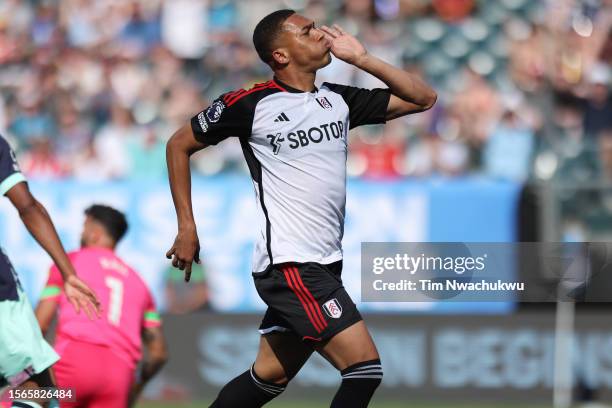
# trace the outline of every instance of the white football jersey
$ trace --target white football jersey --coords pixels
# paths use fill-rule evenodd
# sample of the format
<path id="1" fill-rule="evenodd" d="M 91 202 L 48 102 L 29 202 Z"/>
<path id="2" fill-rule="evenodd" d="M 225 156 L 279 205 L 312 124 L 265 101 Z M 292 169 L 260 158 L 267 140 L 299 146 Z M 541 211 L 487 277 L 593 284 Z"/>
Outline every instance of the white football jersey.
<path id="1" fill-rule="evenodd" d="M 238 137 L 252 177 L 260 211 L 259 227 L 261 232 L 255 246 L 253 261 L 253 272 L 264 272 L 270 265 L 288 262 L 313 262 L 328 264 L 342 259 L 341 243 L 344 227 L 346 191 L 347 130 L 361 125 L 384 123 L 390 93 L 388 89 L 376 89 L 370 90 L 328 83 L 311 92 L 305 92 L 292 88 L 276 79 L 245 89 L 223 94 L 207 108 L 192 118 L 191 125 L 196 139 L 208 145 L 214 145 L 228 137 Z"/>

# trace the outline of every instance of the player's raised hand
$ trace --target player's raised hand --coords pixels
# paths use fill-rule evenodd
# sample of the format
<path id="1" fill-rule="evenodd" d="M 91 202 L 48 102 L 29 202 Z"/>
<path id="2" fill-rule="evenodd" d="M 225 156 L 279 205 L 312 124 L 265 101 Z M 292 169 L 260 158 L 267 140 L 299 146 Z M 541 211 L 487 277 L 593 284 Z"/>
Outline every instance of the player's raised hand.
<path id="1" fill-rule="evenodd" d="M 323 26 L 319 29 L 324 32 L 326 37 L 331 42 L 331 51 L 334 56 L 346 62 L 354 65 L 358 63 L 359 59 L 366 55 L 367 51 L 363 45 L 356 38 L 345 31 L 339 26 L 334 24 L 331 28 L 327 26 Z"/>
<path id="2" fill-rule="evenodd" d="M 199 264 L 200 260 L 199 256 L 200 248 L 199 239 L 194 228 L 193 231 L 179 231 L 172 247 L 166 254 L 167 259 L 172 259 L 172 265 L 177 268 L 185 271 L 185 281 L 188 282 L 190 280 L 192 265 L 194 261 Z"/>
<path id="3" fill-rule="evenodd" d="M 100 302 L 95 293 L 80 279 L 75 274 L 71 274 L 64 282 L 64 292 L 67 298 L 79 314 L 82 309 L 85 312 L 90 320 L 100 316 Z"/>

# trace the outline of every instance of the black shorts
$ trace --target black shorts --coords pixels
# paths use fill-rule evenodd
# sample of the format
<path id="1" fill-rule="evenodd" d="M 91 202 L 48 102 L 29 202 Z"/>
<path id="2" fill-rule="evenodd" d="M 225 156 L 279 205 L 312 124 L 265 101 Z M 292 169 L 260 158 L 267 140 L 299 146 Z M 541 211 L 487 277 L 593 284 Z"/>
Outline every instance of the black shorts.
<path id="1" fill-rule="evenodd" d="M 346 328 L 363 319 L 343 285 L 341 278 L 342 260 L 331 264 L 325 265 L 314 263 L 286 263 L 274 265 L 263 272 L 253 274 L 256 288 L 260 296 L 268 307 L 259 329 L 260 333 L 265 334 L 275 331 L 284 332 L 290 331 L 298 335 L 305 341 L 325 341 Z"/>

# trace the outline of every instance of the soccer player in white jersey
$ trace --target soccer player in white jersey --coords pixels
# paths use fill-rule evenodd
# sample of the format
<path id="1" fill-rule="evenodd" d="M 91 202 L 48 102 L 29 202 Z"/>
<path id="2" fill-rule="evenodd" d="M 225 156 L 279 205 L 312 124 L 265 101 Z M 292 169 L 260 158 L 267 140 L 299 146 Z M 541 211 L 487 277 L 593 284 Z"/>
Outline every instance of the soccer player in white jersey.
<path id="1" fill-rule="evenodd" d="M 239 138 L 251 174 L 260 212 L 260 239 L 256 242 L 252 270 L 257 291 L 268 307 L 260 327 L 261 338 L 259 351 L 253 366 L 223 387 L 211 407 L 218 408 L 242 408 L 261 407 L 281 393 L 314 351 L 320 353 L 341 373 L 342 383 L 330 407 L 366 408 L 383 375 L 377 350 L 362 318 L 342 284 L 342 240 L 345 211 L 347 138 L 349 129 L 362 125 L 384 123 L 388 120 L 429 109 L 436 101 L 436 93 L 418 77 L 388 64 L 368 53 L 360 42 L 337 26 L 317 28 L 313 21 L 290 10 L 279 10 L 263 18 L 254 30 L 253 41 L 259 56 L 274 72 L 273 79 L 247 90 L 242 89 L 222 95 L 172 136 L 167 145 L 167 159 L 171 188 L 178 221 L 178 232 L 175 242 L 167 254 L 174 266 L 184 270 L 188 281 L 193 261 L 199 262 L 199 243 L 191 204 L 189 157 L 195 152 L 230 137 Z M 315 87 L 316 71 L 331 62 L 330 54 L 379 78 L 389 88 L 368 90 L 328 83 Z"/>

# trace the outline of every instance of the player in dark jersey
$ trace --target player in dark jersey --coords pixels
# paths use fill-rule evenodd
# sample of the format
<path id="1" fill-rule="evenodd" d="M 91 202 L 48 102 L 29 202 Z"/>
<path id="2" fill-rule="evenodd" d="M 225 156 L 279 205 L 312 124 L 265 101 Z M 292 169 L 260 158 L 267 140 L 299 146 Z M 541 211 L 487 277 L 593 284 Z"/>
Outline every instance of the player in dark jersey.
<path id="1" fill-rule="evenodd" d="M 58 356 L 43 338 L 32 309 L 7 256 L 0 249 L 0 395 L 2 395 L 1 388 L 5 385 L 30 389 L 54 386 L 48 368 L 58 360 Z M 74 268 L 65 252 L 50 218 L 44 207 L 33 197 L 15 159 L 14 153 L 4 138 L 0 135 L 0 194 L 6 196 L 18 211 L 26 228 L 51 257 L 60 270 L 63 279 L 65 294 L 76 311 L 84 310 L 91 319 L 99 310 L 99 301 L 91 289 L 77 277 Z M 14 401 L 12 407 L 48 407 L 49 400 L 33 399 Z"/>
<path id="2" fill-rule="evenodd" d="M 261 407 L 281 393 L 315 350 L 322 355 L 342 373 L 342 383 L 330 406 L 357 408 L 367 406 L 382 377 L 382 370 L 377 350 L 355 305 L 342 285 L 342 239 L 345 215 L 347 131 L 357 126 L 377 123 L 429 109 L 436 102 L 436 93 L 420 79 L 369 54 L 358 40 L 337 26 L 317 28 L 313 21 L 290 10 L 280 10 L 265 17 L 254 29 L 253 41 L 259 56 L 274 72 L 274 79 L 247 90 L 239 90 L 222 95 L 172 136 L 167 145 L 167 158 L 171 188 L 179 225 L 177 237 L 167 256 L 175 266 L 185 270 L 185 279 L 189 280 L 192 262 L 199 262 L 199 243 L 191 204 L 189 158 L 192 153 L 230 137 L 239 138 L 252 177 L 260 211 L 260 237 L 255 246 L 252 271 L 258 293 L 268 306 L 259 330 L 262 335 L 258 355 L 252 367 L 223 387 L 212 407 Z M 315 88 L 315 73 L 331 61 L 330 51 L 335 56 L 379 78 L 389 88 L 369 90 L 327 83 Z"/>

